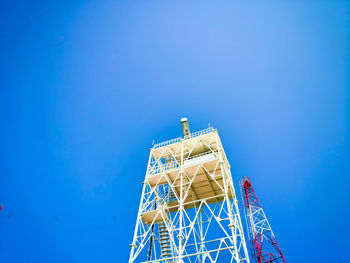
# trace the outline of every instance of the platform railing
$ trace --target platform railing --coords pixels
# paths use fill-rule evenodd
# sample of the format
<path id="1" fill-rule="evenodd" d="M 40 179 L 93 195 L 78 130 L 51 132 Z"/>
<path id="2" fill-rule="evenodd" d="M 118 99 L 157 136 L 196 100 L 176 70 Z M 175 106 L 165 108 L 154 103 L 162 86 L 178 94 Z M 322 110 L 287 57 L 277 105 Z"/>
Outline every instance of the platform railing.
<path id="1" fill-rule="evenodd" d="M 190 156 L 186 159 L 185 160 L 185 161 L 190 160 L 201 157 L 207 155 L 215 153 L 214 154 L 216 155 L 218 151 L 216 150 L 214 151 L 209 151 L 202 153 L 192 156 Z"/>
<path id="2" fill-rule="evenodd" d="M 179 162 L 175 160 L 171 160 L 173 161 L 168 161 L 167 163 L 155 162 L 157 161 L 151 162 L 151 167 L 152 167 L 149 172 L 149 175 L 152 176 L 160 173 L 167 172 L 174 169 L 179 169 L 180 167 Z M 218 150 L 214 151 L 209 151 L 192 156 L 189 157 L 184 160 L 187 161 L 195 159 L 206 155 L 212 154 L 216 155 L 217 151 Z"/>
<path id="3" fill-rule="evenodd" d="M 184 139 L 188 139 L 197 137 L 202 135 L 207 134 L 214 131 L 214 129 L 213 127 L 209 127 L 209 128 L 192 133 Z M 156 144 L 152 147 L 155 149 L 160 148 L 168 145 L 176 143 L 181 141 L 182 137 L 177 137 L 179 138 L 176 138 L 166 141 Z"/>
<path id="4" fill-rule="evenodd" d="M 180 137 L 173 139 L 159 143 L 154 145 L 153 148 L 155 149 L 159 148 L 172 144 L 176 143 L 180 141 L 181 141 L 182 138 Z"/>
<path id="5" fill-rule="evenodd" d="M 195 132 L 190 134 L 189 138 L 192 138 L 197 137 L 202 135 L 207 134 L 214 131 L 214 128 L 213 127 L 209 127 L 209 128 L 199 131 Z"/>
<path id="6" fill-rule="evenodd" d="M 166 163 L 155 162 L 151 162 L 151 167 L 153 167 L 148 174 L 153 175 L 163 172 L 168 171 L 174 169 L 178 169 L 179 167 L 179 165 L 177 161 L 175 160 L 173 160 Z"/>

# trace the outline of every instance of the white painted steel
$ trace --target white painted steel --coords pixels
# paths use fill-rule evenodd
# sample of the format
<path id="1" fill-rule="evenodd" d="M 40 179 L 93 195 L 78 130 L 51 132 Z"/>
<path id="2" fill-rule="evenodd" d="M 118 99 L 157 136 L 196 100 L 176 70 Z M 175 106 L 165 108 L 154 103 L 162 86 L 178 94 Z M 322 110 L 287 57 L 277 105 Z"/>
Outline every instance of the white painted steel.
<path id="1" fill-rule="evenodd" d="M 238 204 L 230 171 L 230 167 L 216 129 L 209 128 L 192 134 L 183 138 L 179 138 L 155 145 L 151 150 L 140 203 L 130 255 L 129 263 L 140 262 L 164 262 L 183 263 L 192 262 L 196 263 L 203 262 L 241 262 L 250 263 L 238 208 Z M 170 240 L 165 242 L 163 233 L 167 233 Z M 162 243 L 166 249 L 166 253 L 161 248 Z"/>

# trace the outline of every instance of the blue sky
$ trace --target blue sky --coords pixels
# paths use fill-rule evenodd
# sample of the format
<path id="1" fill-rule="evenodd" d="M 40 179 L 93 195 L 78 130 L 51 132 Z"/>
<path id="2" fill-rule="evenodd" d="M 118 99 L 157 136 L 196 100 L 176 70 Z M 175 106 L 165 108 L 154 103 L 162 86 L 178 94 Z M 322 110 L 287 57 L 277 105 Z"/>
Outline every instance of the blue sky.
<path id="1" fill-rule="evenodd" d="M 346 1 L 106 1 L 1 1 L 0 22 L 0 111 L 1 117 L 0 202 L 11 217 L 0 211 L 0 261 L 32 263 L 79 262 L 127 262 L 144 174 L 152 141 L 158 142 L 181 136 L 180 117 L 187 116 L 192 131 L 204 129 L 209 123 L 218 129 L 231 165 L 237 192 L 240 177 L 250 177 L 288 262 L 348 262 L 350 228 L 349 195 L 350 156 L 349 133 L 349 54 L 350 4 Z"/>

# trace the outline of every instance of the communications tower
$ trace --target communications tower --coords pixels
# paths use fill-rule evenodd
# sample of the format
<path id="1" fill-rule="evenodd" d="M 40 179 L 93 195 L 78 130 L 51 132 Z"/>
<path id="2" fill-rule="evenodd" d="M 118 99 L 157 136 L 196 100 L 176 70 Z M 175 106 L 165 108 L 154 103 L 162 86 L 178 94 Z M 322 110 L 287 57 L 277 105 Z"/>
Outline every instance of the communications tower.
<path id="1" fill-rule="evenodd" d="M 250 245 L 253 259 L 255 263 L 286 263 L 285 259 L 270 226 L 270 225 L 261 206 L 253 188 L 250 179 L 247 177 L 245 177 L 240 180 L 240 185 L 243 202 L 247 228 L 250 241 Z"/>
<path id="2" fill-rule="evenodd" d="M 184 137 L 177 138 L 154 145 L 151 149 L 141 197 L 131 249 L 129 263 L 140 262 L 174 263 L 225 262 L 240 262 L 249 263 L 249 258 L 244 237 L 237 199 L 230 171 L 230 166 L 221 143 L 217 130 L 211 127 L 194 133 L 190 133 L 187 118 L 182 118 L 181 122 L 184 133 Z"/>

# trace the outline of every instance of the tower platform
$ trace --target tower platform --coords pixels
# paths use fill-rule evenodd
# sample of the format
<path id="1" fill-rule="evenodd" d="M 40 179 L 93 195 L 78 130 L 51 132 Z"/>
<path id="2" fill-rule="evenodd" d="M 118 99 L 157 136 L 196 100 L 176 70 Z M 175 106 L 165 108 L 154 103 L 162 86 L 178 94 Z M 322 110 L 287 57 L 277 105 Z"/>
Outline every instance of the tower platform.
<path id="1" fill-rule="evenodd" d="M 213 128 L 209 128 L 190 135 L 192 137 L 181 139 L 175 139 L 155 145 L 151 150 L 153 158 L 144 183 L 148 185 L 152 188 L 156 188 L 164 184 L 169 184 L 178 198 L 180 194 L 181 178 L 180 173 L 183 172 L 182 184 L 184 191 L 188 191 L 187 197 L 184 201 L 184 205 L 185 209 L 196 207 L 201 200 L 205 200 L 208 204 L 222 201 L 225 196 L 222 167 L 220 164 L 218 151 L 220 150 L 221 143 Z M 178 210 L 179 206 L 179 202 L 175 201 L 168 204 L 168 208 L 170 212 L 174 212 Z M 233 192 L 230 185 L 228 188 L 229 198 L 233 198 Z M 229 166 L 226 158 L 222 158 L 222 162 L 227 162 L 228 168 Z"/>
<path id="2" fill-rule="evenodd" d="M 148 262 L 213 262 L 224 262 L 249 263 L 249 258 L 246 247 L 239 211 L 229 164 L 226 156 L 217 130 L 211 127 L 191 134 L 187 118 L 181 118 L 183 136 L 167 141 L 156 144 L 151 148 L 140 203 L 130 255 L 129 263 Z"/>

